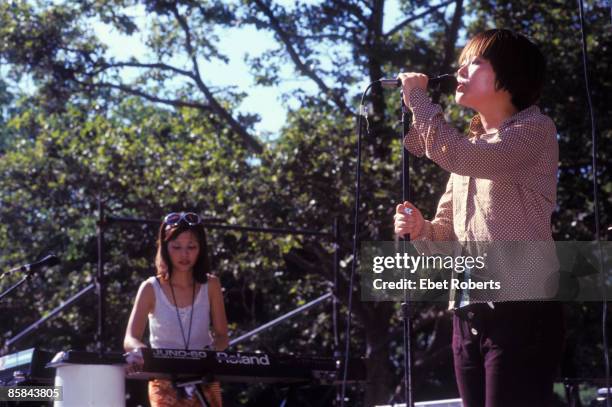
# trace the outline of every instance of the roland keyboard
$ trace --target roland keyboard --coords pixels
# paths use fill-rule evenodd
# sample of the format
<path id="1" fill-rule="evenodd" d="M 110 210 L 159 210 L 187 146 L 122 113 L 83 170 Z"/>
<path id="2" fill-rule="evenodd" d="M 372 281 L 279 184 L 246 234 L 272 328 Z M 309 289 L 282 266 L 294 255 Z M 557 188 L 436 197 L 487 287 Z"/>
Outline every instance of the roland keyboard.
<path id="1" fill-rule="evenodd" d="M 341 381 L 343 370 L 340 362 L 332 358 L 263 353 L 199 351 L 195 350 L 153 349 L 142 349 L 144 364 L 142 372 L 130 374 L 126 377 L 137 379 L 149 379 L 158 378 L 178 380 L 203 378 L 208 381 L 253 383 L 303 383 L 334 384 Z M 364 359 L 349 359 L 347 380 L 351 382 L 366 380 L 366 371 Z"/>

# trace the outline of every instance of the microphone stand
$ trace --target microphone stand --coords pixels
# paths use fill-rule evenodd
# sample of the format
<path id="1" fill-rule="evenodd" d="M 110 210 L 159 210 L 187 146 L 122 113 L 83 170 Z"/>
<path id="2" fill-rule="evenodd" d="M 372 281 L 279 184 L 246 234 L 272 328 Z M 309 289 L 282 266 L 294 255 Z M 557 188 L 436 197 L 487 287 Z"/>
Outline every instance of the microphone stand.
<path id="1" fill-rule="evenodd" d="M 412 341 L 410 307 L 410 291 L 404 288 L 404 301 L 401 305 L 401 309 L 403 324 L 404 350 L 404 365 L 405 369 L 404 384 L 404 394 L 406 407 L 413 407 L 412 366 Z M 404 104 L 403 94 L 400 94 L 401 104 L 401 112 L 402 132 L 401 136 L 402 154 L 402 202 L 411 200 L 409 173 L 410 168 L 409 155 L 403 143 L 404 137 L 409 132 L 410 122 L 409 108 Z M 440 90 L 443 83 L 448 83 L 456 85 L 456 76 L 448 74 L 444 74 L 439 76 L 429 78 L 428 87 Z M 401 81 L 398 79 L 394 80 L 380 80 L 390 87 L 397 86 L 401 86 Z M 402 241 L 402 250 L 405 254 L 407 247 L 406 242 L 410 242 L 410 236 L 408 233 Z M 400 248 L 396 243 L 396 251 Z"/>
<path id="2" fill-rule="evenodd" d="M 351 272 L 349 282 L 349 288 L 347 310 L 345 346 L 340 405 L 344 407 L 350 347 L 350 332 L 352 312 L 353 285 L 358 255 L 359 237 L 359 222 L 361 175 L 361 154 L 362 128 L 362 118 L 365 117 L 366 127 L 366 133 L 369 134 L 369 126 L 367 118 L 367 109 L 364 102 L 367 92 L 375 83 L 379 83 L 384 88 L 396 88 L 401 87 L 401 81 L 397 79 L 390 79 L 382 78 L 374 82 L 370 83 L 362 94 L 358 119 L 357 156 L 355 191 L 354 227 Z M 404 379 L 405 384 L 406 407 L 413 407 L 412 393 L 411 338 L 411 329 L 409 311 L 409 302 L 406 289 L 404 292 L 404 302 L 401 307 L 404 321 L 404 359 L 406 374 Z M 409 179 L 409 163 L 405 148 L 402 148 L 402 196 L 404 200 L 410 200 Z M 429 79 L 428 86 L 438 86 L 442 81 L 452 80 L 456 82 L 456 77 L 447 74 Z M 408 132 L 409 124 L 407 108 L 401 99 L 402 110 L 402 121 L 403 125 L 402 146 L 404 135 Z M 410 240 L 409 234 L 403 244 L 403 250 L 407 250 L 405 242 Z"/>
<path id="3" fill-rule="evenodd" d="M 7 274 L 11 274 L 17 272 L 25 272 L 25 276 L 19 281 L 0 294 L 0 301 L 10 293 L 32 277 L 31 276 L 37 271 L 37 269 L 45 265 L 50 266 L 56 265 L 59 261 L 54 255 L 50 255 L 45 258 L 34 263 L 12 269 L 10 271 L 0 274 L 0 280 L 2 280 Z"/>
<path id="4" fill-rule="evenodd" d="M 31 277 L 33 273 L 29 272 L 22 279 L 12 286 L 10 287 L 5 291 L 1 293 L 0 294 L 0 301 L 11 292 L 20 286 L 27 280 Z"/>
<path id="5" fill-rule="evenodd" d="M 406 407 L 413 407 L 412 370 L 412 361 L 411 326 L 409 298 L 409 290 L 404 289 L 404 301 L 401 305 L 401 309 L 403 324 L 404 350 L 404 366 L 405 370 L 404 381 L 404 395 Z M 410 164 L 409 159 L 409 155 L 404 145 L 403 141 L 405 136 L 408 132 L 410 125 L 409 111 L 403 100 L 403 93 L 400 93 L 401 105 L 401 112 L 402 132 L 401 136 L 402 154 L 402 203 L 411 200 L 409 177 Z M 410 235 L 406 235 L 406 238 L 402 242 L 402 246 L 403 252 L 406 252 L 406 242 L 410 240 Z"/>

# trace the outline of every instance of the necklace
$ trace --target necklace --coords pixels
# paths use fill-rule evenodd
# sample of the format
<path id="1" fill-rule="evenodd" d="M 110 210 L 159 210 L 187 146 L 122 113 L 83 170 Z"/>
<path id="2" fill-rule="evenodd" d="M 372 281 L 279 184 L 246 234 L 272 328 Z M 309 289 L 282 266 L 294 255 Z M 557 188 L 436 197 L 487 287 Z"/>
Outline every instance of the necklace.
<path id="1" fill-rule="evenodd" d="M 192 323 L 192 319 L 194 310 L 195 294 L 195 289 L 196 283 L 194 279 L 193 283 L 192 298 L 192 302 L 190 314 L 188 333 L 187 337 L 185 337 L 185 333 L 183 327 L 182 321 L 180 317 L 177 303 L 172 283 L 169 281 L 170 286 L 174 302 L 176 312 L 179 325 L 185 346 L 185 350 L 189 350 L 188 349 L 191 333 Z"/>

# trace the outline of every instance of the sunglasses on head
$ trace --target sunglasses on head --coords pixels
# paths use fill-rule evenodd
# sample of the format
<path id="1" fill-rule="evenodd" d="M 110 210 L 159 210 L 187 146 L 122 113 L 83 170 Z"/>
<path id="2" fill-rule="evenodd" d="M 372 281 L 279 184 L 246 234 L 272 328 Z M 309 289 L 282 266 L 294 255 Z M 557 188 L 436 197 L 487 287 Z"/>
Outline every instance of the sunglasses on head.
<path id="1" fill-rule="evenodd" d="M 164 217 L 164 223 L 168 226 L 173 227 L 178 226 L 180 222 L 185 222 L 189 226 L 194 226 L 200 224 L 201 220 L 200 216 L 192 212 L 174 212 L 169 214 Z"/>

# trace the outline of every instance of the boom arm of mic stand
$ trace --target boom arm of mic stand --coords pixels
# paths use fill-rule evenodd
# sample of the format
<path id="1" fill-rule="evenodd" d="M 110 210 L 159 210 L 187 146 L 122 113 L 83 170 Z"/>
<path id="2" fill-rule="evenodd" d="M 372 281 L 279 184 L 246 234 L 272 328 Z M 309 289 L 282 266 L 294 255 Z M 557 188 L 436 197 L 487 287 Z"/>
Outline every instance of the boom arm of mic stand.
<path id="1" fill-rule="evenodd" d="M 13 337 L 8 340 L 5 344 L 5 347 L 8 348 L 12 346 L 17 342 L 24 337 L 28 335 L 40 327 L 48 320 L 54 317 L 62 311 L 73 304 L 80 299 L 85 295 L 91 291 L 95 291 L 95 283 L 90 283 L 90 284 L 52 310 L 48 314 L 41 318 Z"/>
<path id="2" fill-rule="evenodd" d="M 31 277 L 32 273 L 27 273 L 22 279 L 12 286 L 0 294 L 0 301 L 14 290 L 20 286 L 27 280 Z"/>

